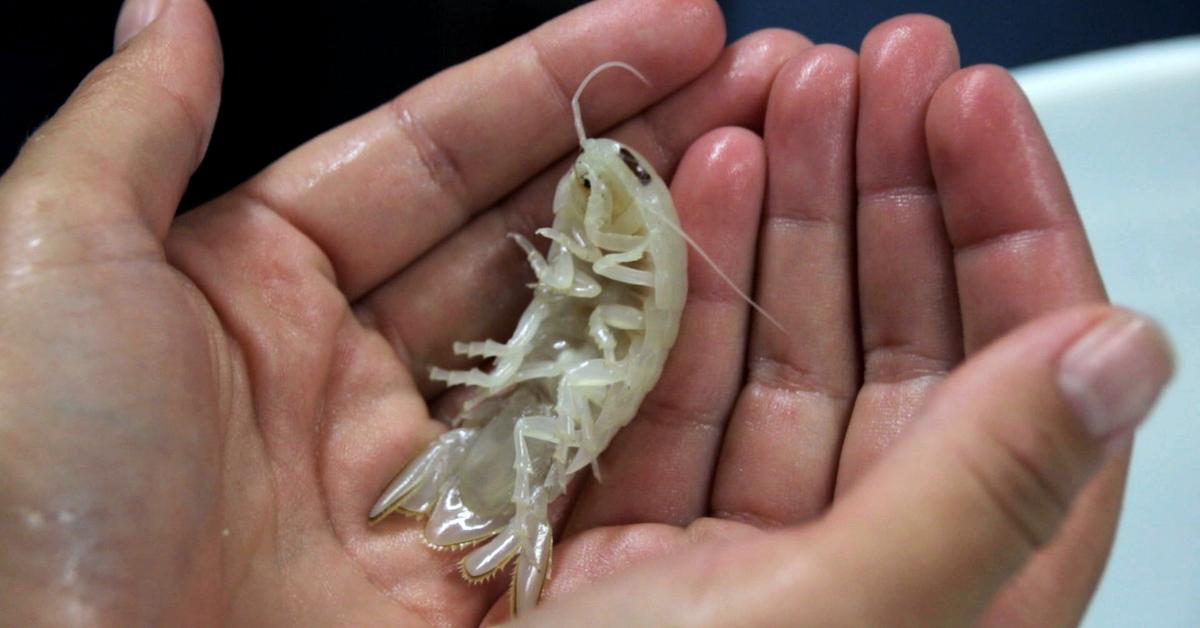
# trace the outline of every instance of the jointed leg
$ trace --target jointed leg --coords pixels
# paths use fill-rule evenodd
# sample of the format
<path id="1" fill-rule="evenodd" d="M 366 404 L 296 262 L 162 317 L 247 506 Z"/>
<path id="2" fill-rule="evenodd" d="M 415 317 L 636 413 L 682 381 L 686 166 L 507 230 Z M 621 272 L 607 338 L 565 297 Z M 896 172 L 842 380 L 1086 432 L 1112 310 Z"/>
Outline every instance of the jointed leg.
<path id="1" fill-rule="evenodd" d="M 591 407 L 596 393 L 621 380 L 621 374 L 604 360 L 596 359 L 586 362 L 563 377 L 559 382 L 556 409 L 559 421 L 565 426 L 570 423 L 572 429 L 577 426 L 581 434 L 573 444 L 580 450 L 576 460 L 585 460 L 593 466 L 593 471 L 598 475 L 599 471 L 596 461 L 600 448 L 593 430 L 594 420 Z M 569 467 L 568 473 L 575 470 L 579 462 L 573 462 Z"/>
<path id="2" fill-rule="evenodd" d="M 623 264 L 639 260 L 644 256 L 647 245 L 644 239 L 639 245 L 627 251 L 605 255 L 591 266 L 596 274 L 629 284 L 635 285 L 650 286 L 654 285 L 653 273 L 649 271 L 631 268 Z"/>
<path id="3" fill-rule="evenodd" d="M 477 343 L 455 343 L 455 353 L 477 354 L 496 358 L 496 364 L 490 373 L 485 373 L 479 369 L 461 370 L 448 370 L 435 367 L 430 370 L 430 380 L 443 381 L 452 386 L 462 384 L 490 388 L 499 388 L 509 384 L 518 372 L 530 347 L 536 332 L 549 313 L 548 306 L 535 300 L 525 312 L 519 322 L 509 342 L 504 344 L 488 341 Z"/>
<path id="4" fill-rule="evenodd" d="M 593 311 L 589 319 L 589 334 L 603 352 L 606 362 L 613 364 L 616 360 L 615 356 L 616 338 L 611 329 L 632 330 L 639 330 L 644 328 L 644 321 L 642 312 L 638 309 L 631 306 L 614 304 L 598 305 Z"/>

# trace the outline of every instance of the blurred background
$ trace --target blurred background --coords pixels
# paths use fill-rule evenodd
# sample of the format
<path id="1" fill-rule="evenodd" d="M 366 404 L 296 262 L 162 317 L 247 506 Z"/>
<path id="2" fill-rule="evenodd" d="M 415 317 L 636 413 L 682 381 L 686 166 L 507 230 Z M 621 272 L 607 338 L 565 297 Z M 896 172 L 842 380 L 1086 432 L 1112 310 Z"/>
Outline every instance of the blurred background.
<path id="1" fill-rule="evenodd" d="M 819 42 L 833 42 L 855 48 L 872 25 L 900 13 L 927 12 L 949 21 L 958 39 L 964 65 L 991 61 L 1015 69 L 1062 160 L 1112 298 L 1159 318 L 1177 345 L 1178 376 L 1137 441 L 1125 507 L 1112 559 L 1084 624 L 1089 628 L 1137 626 L 1197 628 L 1200 622 L 1200 180 L 1200 0 L 1042 0 L 1038 1 L 916 0 L 731 0 L 723 2 L 731 40 L 768 25 L 792 28 Z M 438 70 L 483 52 L 580 3 L 570 0 L 390 0 L 210 0 L 225 44 L 226 74 L 221 112 L 207 158 L 190 186 L 183 207 L 191 207 L 239 183 L 303 140 L 374 107 Z M 54 112 L 80 79 L 109 53 L 119 0 L 26 3 L 13 0 L 0 4 L 0 168 L 6 168 L 27 136 Z"/>
<path id="2" fill-rule="evenodd" d="M 227 68 L 222 107 L 208 156 L 195 178 L 184 205 L 188 208 L 238 183 L 305 139 L 379 104 L 440 69 L 475 56 L 581 3 L 574 0 L 399 0 L 210 0 L 223 40 Z M 728 0 L 723 2 L 731 40 L 768 25 L 792 28 L 819 42 L 836 42 L 855 49 L 870 27 L 889 17 L 908 12 L 929 12 L 950 22 L 959 38 L 963 64 L 990 62 L 1012 67 L 1065 55 L 1200 31 L 1200 2 L 1193 0 L 1058 0 L 981 2 L 973 0 Z M 56 109 L 86 72 L 109 53 L 120 0 L 0 3 L 0 67 L 4 96 L 0 100 L 0 165 L 7 166 L 26 137 Z"/>

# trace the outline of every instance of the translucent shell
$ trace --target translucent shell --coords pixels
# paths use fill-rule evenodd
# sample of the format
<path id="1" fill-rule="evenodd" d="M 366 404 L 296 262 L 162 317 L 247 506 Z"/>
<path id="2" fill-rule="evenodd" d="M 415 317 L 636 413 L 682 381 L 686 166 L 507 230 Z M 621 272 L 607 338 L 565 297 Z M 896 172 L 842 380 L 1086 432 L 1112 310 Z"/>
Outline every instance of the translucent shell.
<path id="1" fill-rule="evenodd" d="M 431 379 L 477 388 L 476 395 L 454 422 L 455 427 L 434 441 L 395 478 L 368 514 L 374 522 L 395 511 L 427 518 L 423 538 L 435 549 L 475 548 L 458 562 L 461 575 L 473 583 L 491 578 L 515 560 L 512 601 L 515 614 L 535 606 L 549 573 L 554 541 L 547 506 L 565 491 L 571 476 L 596 462 L 617 431 L 632 419 L 643 399 L 657 381 L 676 337 L 687 290 L 686 243 L 667 187 L 645 159 L 626 146 L 612 140 L 583 138 L 576 95 L 574 103 L 583 152 L 556 188 L 553 225 L 537 232 L 550 242 L 545 257 L 522 235 L 511 236 L 525 253 L 537 279 L 531 300 L 508 341 L 458 342 L 453 347 L 457 354 L 491 359 L 490 368 L 455 371 L 433 368 Z"/>

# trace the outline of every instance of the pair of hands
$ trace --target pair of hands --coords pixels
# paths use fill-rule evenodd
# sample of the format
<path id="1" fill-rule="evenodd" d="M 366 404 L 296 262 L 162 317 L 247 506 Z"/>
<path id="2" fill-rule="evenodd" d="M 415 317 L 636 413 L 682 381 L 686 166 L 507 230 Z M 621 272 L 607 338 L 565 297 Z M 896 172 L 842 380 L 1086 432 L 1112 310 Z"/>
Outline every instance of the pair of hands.
<path id="1" fill-rule="evenodd" d="M 939 624 L 981 620 L 1004 625 L 1064 625 L 1079 620 L 1104 565 L 1120 503 L 1130 433 L 1170 373 L 1169 351 L 1153 325 L 1108 305 L 1084 233 L 1049 145 L 1017 86 L 1000 68 L 959 69 L 950 29 L 931 17 L 901 17 L 874 28 L 858 54 L 783 31 L 757 32 L 725 48 L 720 11 L 713 2 L 608 0 L 587 5 L 475 60 L 441 73 L 384 106 L 308 142 L 230 193 L 174 220 L 183 187 L 204 153 L 220 99 L 221 53 L 213 20 L 202 0 L 129 1 L 118 27 L 118 49 L 32 139 L 0 183 L 0 265 L 3 269 L 0 380 L 0 608 L 18 624 L 462 625 L 503 618 L 505 581 L 470 587 L 456 574 L 452 557 L 426 549 L 414 524 L 393 520 L 369 529 L 365 513 L 390 478 L 444 428 L 431 418 L 428 365 L 453 365 L 452 340 L 503 336 L 528 300 L 523 257 L 503 236 L 548 224 L 552 189 L 575 148 L 566 99 L 583 75 L 604 60 L 628 61 L 652 80 L 649 88 L 618 72 L 600 76 L 583 99 L 587 128 L 637 147 L 669 181 L 686 230 L 789 330 L 762 325 L 709 268 L 693 259 L 680 337 L 659 385 L 603 458 L 604 483 L 587 479 L 563 509 L 552 582 L 529 624 Z"/>

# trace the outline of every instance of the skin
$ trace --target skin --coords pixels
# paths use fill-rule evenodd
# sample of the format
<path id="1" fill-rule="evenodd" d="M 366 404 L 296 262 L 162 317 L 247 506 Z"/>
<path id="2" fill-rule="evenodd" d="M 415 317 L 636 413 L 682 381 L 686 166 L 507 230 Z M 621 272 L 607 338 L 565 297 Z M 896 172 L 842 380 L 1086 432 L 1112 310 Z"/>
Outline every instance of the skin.
<path id="1" fill-rule="evenodd" d="M 875 27 L 858 54 L 783 31 L 756 32 L 724 49 L 720 10 L 707 0 L 603 1 L 582 7 L 480 58 L 438 75 L 365 115 L 308 142 L 233 191 L 174 219 L 184 185 L 204 153 L 220 99 L 221 53 L 211 14 L 200 0 L 171 0 L 156 21 L 119 47 L 32 138 L 0 183 L 0 556 L 0 607 L 20 625 L 468 625 L 505 619 L 504 579 L 473 587 L 459 579 L 450 556 L 423 547 L 416 523 L 396 518 L 368 528 L 365 513 L 395 473 L 445 427 L 433 419 L 441 391 L 424 377 L 429 365 L 460 366 L 449 354 L 452 340 L 503 336 L 528 299 L 523 255 L 502 236 L 548 224 L 552 187 L 574 155 L 567 97 L 591 67 L 616 57 L 641 69 L 653 86 L 616 72 L 599 77 L 582 102 L 588 130 L 634 145 L 670 181 L 684 228 L 789 330 L 784 334 L 761 321 L 694 255 L 680 337 L 660 384 L 602 459 L 604 483 L 585 478 L 560 508 L 554 577 L 529 624 L 941 624 L 1070 625 L 1085 609 L 1111 545 L 1127 459 L 1127 437 L 1088 434 L 1053 382 L 1062 352 L 1090 329 L 1135 315 L 1110 308 L 1060 170 L 1031 109 L 1005 71 L 991 66 L 959 70 L 950 29 L 933 18 L 906 15 Z M 1165 342 L 1152 330 L 1139 339 L 1152 365 L 1129 374 L 1161 383 L 1171 371 Z"/>

